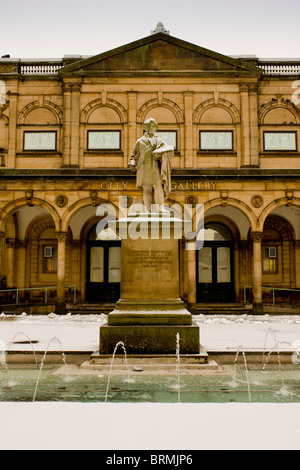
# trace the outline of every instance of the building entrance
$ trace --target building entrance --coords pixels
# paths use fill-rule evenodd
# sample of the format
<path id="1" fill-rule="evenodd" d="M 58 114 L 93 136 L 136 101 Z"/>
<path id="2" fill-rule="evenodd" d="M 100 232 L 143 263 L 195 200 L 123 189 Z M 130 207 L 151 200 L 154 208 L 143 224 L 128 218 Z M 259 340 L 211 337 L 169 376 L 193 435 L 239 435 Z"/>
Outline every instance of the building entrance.
<path id="1" fill-rule="evenodd" d="M 96 233 L 96 225 L 90 232 L 87 243 L 87 272 L 86 295 L 86 300 L 92 302 L 113 303 L 119 300 L 120 296 L 121 268 L 121 241 L 113 241 L 99 240 Z"/>
<path id="2" fill-rule="evenodd" d="M 209 302 L 220 303 L 232 302 L 235 300 L 234 281 L 234 244 L 231 234 L 227 228 L 221 224 L 216 223 L 205 226 L 204 235 L 205 242 L 203 248 L 197 252 L 197 303 Z"/>

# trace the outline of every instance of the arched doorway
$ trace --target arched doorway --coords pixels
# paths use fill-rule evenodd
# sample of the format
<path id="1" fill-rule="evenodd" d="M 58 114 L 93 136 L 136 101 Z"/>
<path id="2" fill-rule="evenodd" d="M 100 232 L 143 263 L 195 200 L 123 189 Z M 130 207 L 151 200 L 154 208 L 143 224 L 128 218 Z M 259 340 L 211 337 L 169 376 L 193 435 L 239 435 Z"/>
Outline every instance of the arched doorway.
<path id="1" fill-rule="evenodd" d="M 102 240 L 96 230 L 97 224 L 89 232 L 87 240 L 87 264 L 86 287 L 86 300 L 90 302 L 113 303 L 119 300 L 120 296 L 121 268 L 121 241 L 114 239 L 112 240 L 108 239 Z M 117 238 L 115 236 L 111 238 Z"/>
<path id="2" fill-rule="evenodd" d="M 232 235 L 228 228 L 224 224 L 211 222 L 204 227 L 202 236 L 204 237 L 204 247 L 197 252 L 197 302 L 201 303 L 206 302 L 223 303 L 235 301 L 234 278 L 234 243 Z"/>

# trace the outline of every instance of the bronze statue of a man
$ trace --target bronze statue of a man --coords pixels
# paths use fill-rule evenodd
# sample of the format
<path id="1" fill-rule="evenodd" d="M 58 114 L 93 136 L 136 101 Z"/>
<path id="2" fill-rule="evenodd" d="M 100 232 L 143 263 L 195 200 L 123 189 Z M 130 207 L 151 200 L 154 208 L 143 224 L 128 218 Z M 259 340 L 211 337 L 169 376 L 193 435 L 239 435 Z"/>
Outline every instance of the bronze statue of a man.
<path id="1" fill-rule="evenodd" d="M 151 205 L 155 204 L 157 208 L 163 210 L 165 200 L 167 199 L 171 189 L 171 162 L 174 155 L 174 148 L 165 143 L 162 139 L 155 135 L 158 129 L 158 125 L 155 119 L 151 118 L 144 122 L 145 134 L 137 140 L 128 166 L 132 171 L 136 171 L 136 187 L 143 190 L 143 200 L 148 212 L 151 212 Z"/>

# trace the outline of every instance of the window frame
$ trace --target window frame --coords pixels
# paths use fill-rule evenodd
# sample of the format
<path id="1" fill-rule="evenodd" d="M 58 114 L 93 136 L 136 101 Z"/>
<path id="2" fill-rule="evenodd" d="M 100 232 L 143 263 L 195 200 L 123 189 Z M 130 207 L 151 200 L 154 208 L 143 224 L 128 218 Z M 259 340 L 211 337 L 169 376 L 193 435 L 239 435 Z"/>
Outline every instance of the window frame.
<path id="1" fill-rule="evenodd" d="M 57 130 L 51 130 L 47 131 L 43 130 L 38 130 L 34 131 L 30 130 L 24 130 L 23 133 L 23 152 L 31 153 L 34 152 L 40 152 L 38 153 L 45 152 L 57 152 L 58 137 L 58 133 Z M 25 148 L 26 133 L 27 134 L 55 134 L 55 148 L 51 149 L 41 149 L 43 148 L 33 149 Z"/>
<path id="2" fill-rule="evenodd" d="M 235 151 L 234 144 L 234 130 L 216 130 L 200 129 L 199 132 L 199 151 L 202 152 L 215 152 L 213 153 L 220 152 L 233 152 Z M 226 133 L 231 134 L 231 148 L 202 148 L 201 145 L 201 134 L 203 134 L 204 133 L 209 133 L 214 134 L 219 133 L 217 134 Z"/>
<path id="3" fill-rule="evenodd" d="M 270 153 L 298 153 L 298 134 L 297 130 L 263 130 L 263 152 Z M 265 138 L 266 134 L 294 134 L 295 136 L 295 149 L 266 149 L 266 145 Z"/>
<path id="4" fill-rule="evenodd" d="M 272 243 L 274 244 L 263 244 L 262 247 L 262 274 L 267 275 L 278 275 L 279 273 L 279 246 L 280 245 Z M 270 258 L 272 257 L 268 256 L 269 261 L 271 259 L 275 259 L 276 261 L 276 270 L 272 271 L 273 270 L 265 270 L 264 267 L 264 261 L 265 257 L 264 254 L 264 250 L 270 250 L 270 248 L 276 248 L 276 257 L 274 258 Z"/>
<path id="5" fill-rule="evenodd" d="M 47 274 L 45 275 L 53 274 L 57 274 L 58 266 L 58 249 L 57 245 L 52 244 L 48 243 L 46 243 L 42 245 L 42 274 Z M 47 270 L 46 267 L 46 260 L 52 258 L 56 258 L 56 269 L 54 270 Z M 50 248 L 51 246 L 52 250 L 52 257 L 46 257 L 45 254 L 45 247 Z"/>
<path id="6" fill-rule="evenodd" d="M 88 152 L 118 152 L 122 151 L 122 131 L 119 129 L 88 129 L 87 132 L 87 143 L 86 148 Z M 119 135 L 119 147 L 117 148 L 90 148 L 89 145 L 89 134 L 92 133 L 118 133 Z"/>

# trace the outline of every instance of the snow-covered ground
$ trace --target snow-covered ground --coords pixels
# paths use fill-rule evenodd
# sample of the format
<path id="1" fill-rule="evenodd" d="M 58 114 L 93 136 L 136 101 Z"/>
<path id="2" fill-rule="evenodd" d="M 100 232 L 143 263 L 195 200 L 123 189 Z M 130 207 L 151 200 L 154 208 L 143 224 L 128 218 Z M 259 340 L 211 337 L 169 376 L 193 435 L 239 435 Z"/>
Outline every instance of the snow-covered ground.
<path id="1" fill-rule="evenodd" d="M 92 352 L 98 350 L 99 342 L 99 329 L 107 320 L 107 315 L 71 315 L 59 316 L 52 313 L 47 316 L 29 316 L 25 312 L 21 315 L 15 316 L 4 315 L 5 313 L 0 314 L 0 341 L 10 350 L 30 350 L 32 346 L 28 344 L 19 344 L 23 341 L 30 340 L 34 343 L 35 350 L 44 351 L 48 348 L 49 351 L 58 350 L 58 342 L 52 339 L 57 338 L 65 352 Z M 216 315 L 201 315 L 193 317 L 200 327 L 200 343 L 206 351 L 216 351 L 237 350 L 240 346 L 246 351 L 263 351 L 265 347 L 271 348 L 278 344 L 279 351 L 295 351 L 295 345 L 300 347 L 300 316 L 275 316 L 265 315 L 261 316 L 243 315 L 239 316 L 233 315 L 228 316 Z"/>

